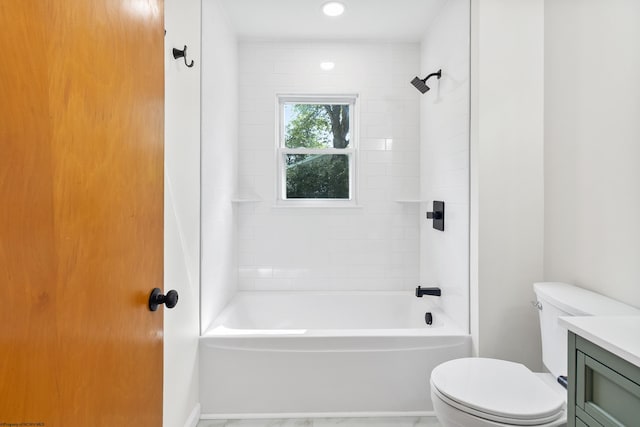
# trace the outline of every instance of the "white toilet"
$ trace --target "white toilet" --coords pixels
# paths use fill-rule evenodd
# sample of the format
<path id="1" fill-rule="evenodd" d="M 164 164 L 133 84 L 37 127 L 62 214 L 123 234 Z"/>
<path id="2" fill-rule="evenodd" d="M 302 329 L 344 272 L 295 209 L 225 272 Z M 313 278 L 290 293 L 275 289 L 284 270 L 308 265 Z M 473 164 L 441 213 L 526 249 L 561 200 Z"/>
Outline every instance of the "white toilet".
<path id="1" fill-rule="evenodd" d="M 566 391 L 557 381 L 558 377 L 567 375 L 567 331 L 556 322 L 560 316 L 621 315 L 640 315 L 640 310 L 587 290 L 563 283 L 535 283 L 534 288 L 537 299 L 536 306 L 539 310 L 543 363 L 550 373 L 533 373 L 523 365 L 498 359 L 466 358 L 446 362 L 433 369 L 431 377 L 431 397 L 436 415 L 443 427 L 530 426 L 553 427 L 566 425 Z"/>

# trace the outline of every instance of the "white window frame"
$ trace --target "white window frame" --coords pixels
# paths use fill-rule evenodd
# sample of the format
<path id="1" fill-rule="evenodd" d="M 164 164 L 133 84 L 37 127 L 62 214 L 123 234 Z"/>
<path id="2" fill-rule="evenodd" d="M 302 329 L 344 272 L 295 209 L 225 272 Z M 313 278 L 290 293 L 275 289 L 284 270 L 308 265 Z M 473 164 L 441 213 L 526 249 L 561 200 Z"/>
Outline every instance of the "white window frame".
<path id="1" fill-rule="evenodd" d="M 276 193 L 277 197 L 277 205 L 295 207 L 353 207 L 357 205 L 356 188 L 357 178 L 358 136 L 357 94 L 345 94 L 343 95 L 277 95 L 278 111 L 277 118 L 278 122 L 276 142 L 277 148 L 277 176 L 278 176 Z M 285 104 L 349 104 L 349 147 L 344 149 L 330 148 L 323 149 L 289 148 L 285 147 L 285 139 L 284 110 Z M 347 155 L 349 167 L 349 199 L 331 199 L 327 198 L 309 199 L 287 199 L 286 194 L 286 167 L 285 156 L 291 154 L 312 155 L 316 154 L 327 155 Z"/>

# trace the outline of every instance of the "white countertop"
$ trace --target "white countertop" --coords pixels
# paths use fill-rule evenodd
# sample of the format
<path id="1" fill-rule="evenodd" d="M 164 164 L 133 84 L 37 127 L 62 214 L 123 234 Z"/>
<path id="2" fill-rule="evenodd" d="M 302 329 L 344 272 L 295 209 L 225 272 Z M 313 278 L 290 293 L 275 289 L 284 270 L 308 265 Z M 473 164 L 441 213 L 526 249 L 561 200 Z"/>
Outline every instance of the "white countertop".
<path id="1" fill-rule="evenodd" d="M 640 367 L 640 316 L 597 316 L 583 317 L 580 316 L 576 317 L 560 317 L 560 324 L 564 325 L 572 332 L 635 365 Z"/>

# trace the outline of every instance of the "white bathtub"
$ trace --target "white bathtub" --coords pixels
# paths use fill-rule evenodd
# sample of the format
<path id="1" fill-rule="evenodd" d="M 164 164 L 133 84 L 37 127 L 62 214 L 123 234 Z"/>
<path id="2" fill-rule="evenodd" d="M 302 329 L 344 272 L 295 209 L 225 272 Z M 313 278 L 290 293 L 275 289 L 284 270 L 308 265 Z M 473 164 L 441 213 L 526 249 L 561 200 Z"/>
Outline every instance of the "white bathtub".
<path id="1" fill-rule="evenodd" d="M 434 367 L 447 360 L 471 355 L 471 336 L 453 325 L 450 319 L 439 310 L 431 297 L 416 298 L 411 292 L 270 292 L 239 292 L 200 339 L 200 374 L 202 418 L 260 418 L 273 417 L 430 415 L 433 410 L 429 395 L 429 376 Z M 425 312 L 433 313 L 433 325 L 425 324 Z"/>

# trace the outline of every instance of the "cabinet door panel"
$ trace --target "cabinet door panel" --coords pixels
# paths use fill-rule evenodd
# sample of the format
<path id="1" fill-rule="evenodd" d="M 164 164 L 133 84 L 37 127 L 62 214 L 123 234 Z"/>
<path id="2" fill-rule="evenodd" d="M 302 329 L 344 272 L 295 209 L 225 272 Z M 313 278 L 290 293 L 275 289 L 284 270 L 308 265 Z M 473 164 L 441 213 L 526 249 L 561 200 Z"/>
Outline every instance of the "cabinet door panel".
<path id="1" fill-rule="evenodd" d="M 602 425 L 591 417 L 579 407 L 576 407 L 576 416 L 573 420 L 575 424 L 568 423 L 568 426 L 576 427 L 580 426 L 593 427 L 602 427 Z"/>
<path id="2" fill-rule="evenodd" d="M 577 404 L 588 414 L 604 426 L 632 426 L 640 420 L 640 386 L 622 375 L 588 356 L 578 352 L 577 362 L 579 377 L 584 376 L 584 381 L 580 381 L 579 387 L 577 391 Z"/>
<path id="3" fill-rule="evenodd" d="M 578 418 L 576 418 L 575 423 L 576 427 L 589 427 L 588 425 L 583 422 Z"/>

